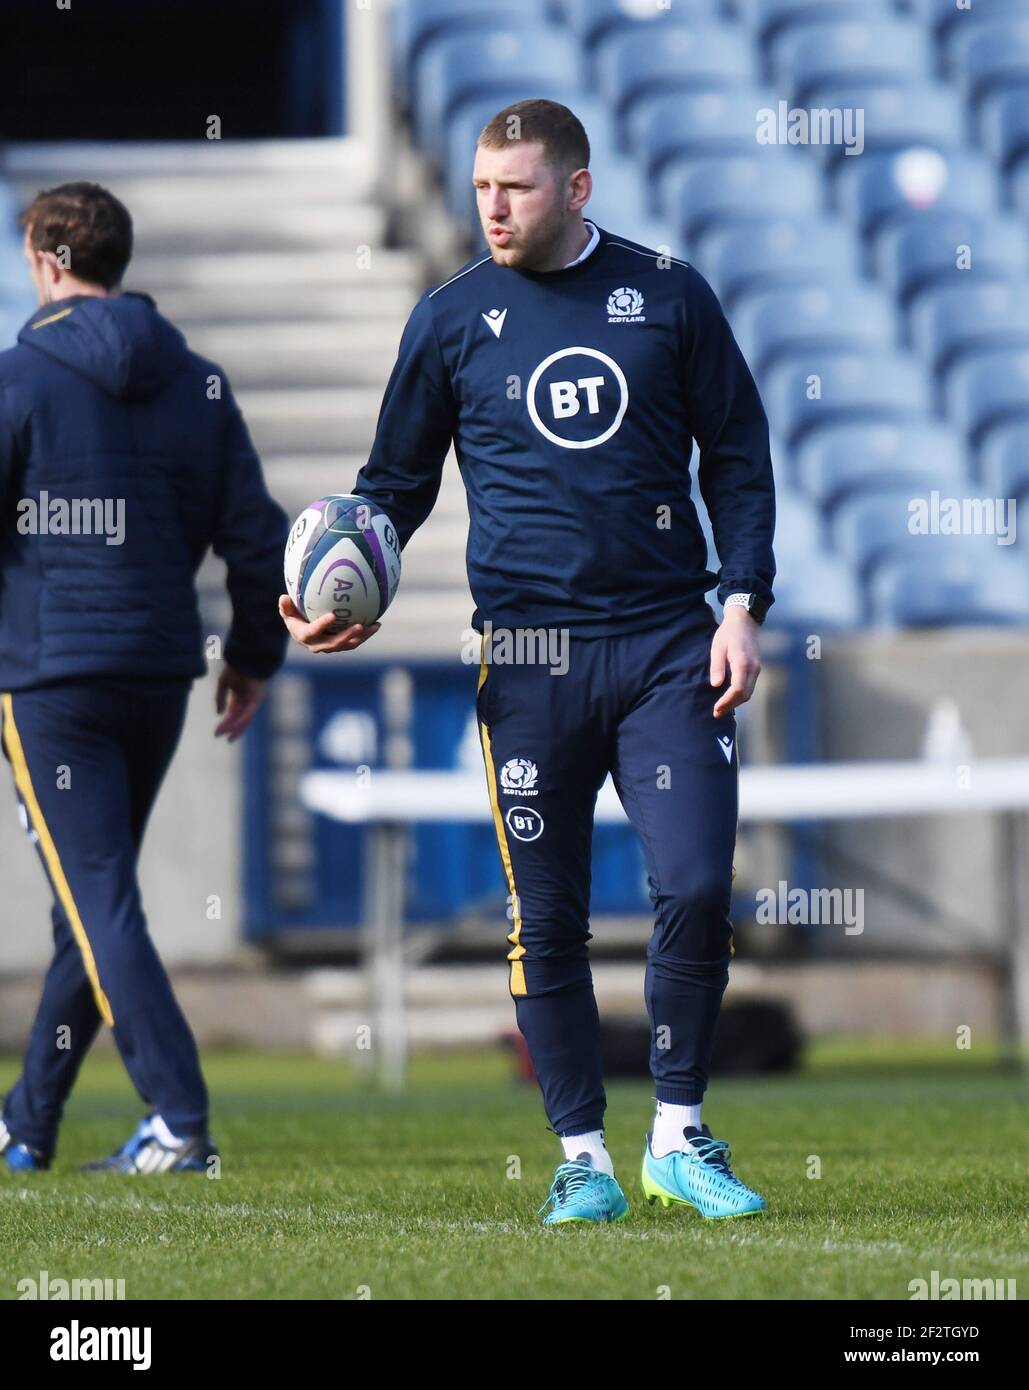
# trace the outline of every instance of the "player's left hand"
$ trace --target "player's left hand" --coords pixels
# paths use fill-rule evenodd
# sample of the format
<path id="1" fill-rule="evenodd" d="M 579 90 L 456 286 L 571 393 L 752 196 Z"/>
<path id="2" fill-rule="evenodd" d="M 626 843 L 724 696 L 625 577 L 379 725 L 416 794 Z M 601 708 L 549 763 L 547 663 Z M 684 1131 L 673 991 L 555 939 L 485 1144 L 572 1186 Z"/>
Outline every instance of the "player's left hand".
<path id="1" fill-rule="evenodd" d="M 711 652 L 710 681 L 713 688 L 724 685 L 727 675 L 731 674 L 731 685 L 716 702 L 713 712 L 716 719 L 724 717 L 751 698 L 761 669 L 757 636 L 759 626 L 743 606 L 731 606 L 725 610 L 722 621 L 713 638 Z"/>
<path id="2" fill-rule="evenodd" d="M 216 712 L 224 716 L 215 729 L 215 736 L 228 735 L 228 742 L 233 743 L 240 737 L 252 720 L 264 700 L 267 688 L 267 682 L 241 673 L 226 665 L 219 676 L 216 692 Z"/>

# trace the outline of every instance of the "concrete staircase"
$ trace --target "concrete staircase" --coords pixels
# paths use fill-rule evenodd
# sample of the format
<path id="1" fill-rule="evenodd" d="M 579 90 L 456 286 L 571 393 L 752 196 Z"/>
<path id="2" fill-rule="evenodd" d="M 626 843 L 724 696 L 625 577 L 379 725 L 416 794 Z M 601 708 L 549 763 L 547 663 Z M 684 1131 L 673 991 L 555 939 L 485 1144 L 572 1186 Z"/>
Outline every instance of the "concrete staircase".
<path id="1" fill-rule="evenodd" d="M 270 489 L 292 516 L 316 495 L 349 490 L 372 442 L 377 414 L 406 317 L 430 276 L 421 252 L 386 248 L 388 212 L 374 196 L 374 175 L 365 146 L 349 139 L 152 145 L 20 145 L 5 153 L 4 172 L 24 202 L 40 187 L 76 178 L 101 181 L 130 207 L 136 227 L 136 251 L 125 288 L 146 290 L 184 331 L 193 347 L 225 367 L 263 459 Z M 472 610 L 463 568 L 467 515 L 460 477 L 451 458 L 433 521 L 406 551 L 404 583 L 376 643 L 377 655 L 453 655 Z M 215 561 L 202 572 L 201 583 L 215 598 L 221 585 Z"/>

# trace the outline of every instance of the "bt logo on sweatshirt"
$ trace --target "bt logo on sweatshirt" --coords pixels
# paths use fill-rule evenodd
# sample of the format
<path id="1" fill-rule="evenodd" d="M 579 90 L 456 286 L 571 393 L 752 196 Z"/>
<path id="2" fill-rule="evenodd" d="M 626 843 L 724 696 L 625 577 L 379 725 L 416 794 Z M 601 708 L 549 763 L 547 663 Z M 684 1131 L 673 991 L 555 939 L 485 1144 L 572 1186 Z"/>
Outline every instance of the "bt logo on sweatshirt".
<path id="1" fill-rule="evenodd" d="M 548 356 L 533 371 L 526 392 L 526 405 L 533 424 L 548 440 L 564 448 L 585 449 L 602 444 L 618 431 L 628 404 L 628 386 L 624 373 L 612 358 L 593 348 L 577 346 L 563 349 Z"/>

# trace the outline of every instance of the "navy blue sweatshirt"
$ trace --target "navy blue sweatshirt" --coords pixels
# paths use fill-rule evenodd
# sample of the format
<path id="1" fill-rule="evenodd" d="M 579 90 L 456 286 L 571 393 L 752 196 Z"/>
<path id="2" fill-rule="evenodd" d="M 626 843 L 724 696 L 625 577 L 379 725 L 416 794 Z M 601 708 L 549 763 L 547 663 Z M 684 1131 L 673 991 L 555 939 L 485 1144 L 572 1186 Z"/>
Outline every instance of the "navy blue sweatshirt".
<path id="1" fill-rule="evenodd" d="M 774 498 L 767 420 L 754 382 L 713 291 L 695 268 L 601 230 L 599 244 L 585 260 L 557 272 L 539 273 L 498 266 L 484 253 L 418 302 L 409 319 L 383 401 L 373 448 L 353 490 L 384 507 L 405 545 L 432 510 L 452 438 L 469 502 L 468 575 L 476 607 L 474 627 L 558 626 L 590 637 L 655 626 L 694 615 L 716 583 L 720 599 L 741 591 L 772 601 Z M 689 463 L 694 438 L 700 448 L 699 481 L 722 565 L 717 576 L 707 570 L 706 546 L 691 495 Z"/>
<path id="2" fill-rule="evenodd" d="M 265 679 L 283 662 L 287 636 L 276 608 L 288 519 L 266 490 L 259 461 L 222 369 L 189 351 L 182 335 L 144 294 L 108 298 L 77 297 L 44 306 L 22 328 L 16 347 L 0 354 L 0 690 L 17 690 L 71 677 L 102 675 L 192 678 L 207 671 L 194 575 L 210 545 L 225 561 L 234 619 L 223 649 L 226 662 L 245 674 Z"/>

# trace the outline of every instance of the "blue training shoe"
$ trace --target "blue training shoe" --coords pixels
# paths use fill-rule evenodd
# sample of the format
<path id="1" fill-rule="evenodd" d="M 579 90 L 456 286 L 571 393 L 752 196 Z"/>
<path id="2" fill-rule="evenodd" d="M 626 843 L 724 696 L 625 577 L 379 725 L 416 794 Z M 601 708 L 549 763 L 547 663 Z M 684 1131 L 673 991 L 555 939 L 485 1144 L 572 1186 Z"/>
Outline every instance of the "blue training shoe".
<path id="1" fill-rule="evenodd" d="M 151 1117 L 146 1117 L 124 1145 L 109 1157 L 82 1165 L 81 1171 L 88 1173 L 116 1173 L 130 1175 L 143 1175 L 163 1173 L 208 1172 L 209 1160 L 218 1158 L 218 1151 L 209 1136 L 197 1136 L 183 1140 L 177 1146 L 168 1146 L 159 1139 L 152 1126 Z"/>
<path id="2" fill-rule="evenodd" d="M 558 1166 L 546 1202 L 538 1209 L 541 1214 L 553 1202 L 553 1208 L 545 1218 L 543 1225 L 550 1226 L 575 1222 L 617 1222 L 626 1218 L 629 1210 L 627 1201 L 617 1181 L 594 1167 L 587 1153 L 582 1153 L 574 1160 L 565 1161 Z"/>
<path id="3" fill-rule="evenodd" d="M 648 1132 L 641 1173 L 642 1187 L 649 1203 L 659 1201 L 666 1208 L 674 1204 L 687 1205 L 696 1208 L 706 1219 L 724 1219 L 758 1214 L 767 1208 L 766 1200 L 744 1184 L 732 1171 L 728 1141 L 714 1139 L 706 1123 L 700 1129 L 688 1125 L 683 1132 L 685 1143 L 683 1150 L 658 1158 L 652 1154 L 651 1136 Z"/>
<path id="4" fill-rule="evenodd" d="M 19 1172 L 32 1171 L 46 1171 L 51 1163 L 44 1155 L 23 1143 L 16 1141 L 4 1122 L 0 1119 L 0 1152 L 10 1170 Z"/>

